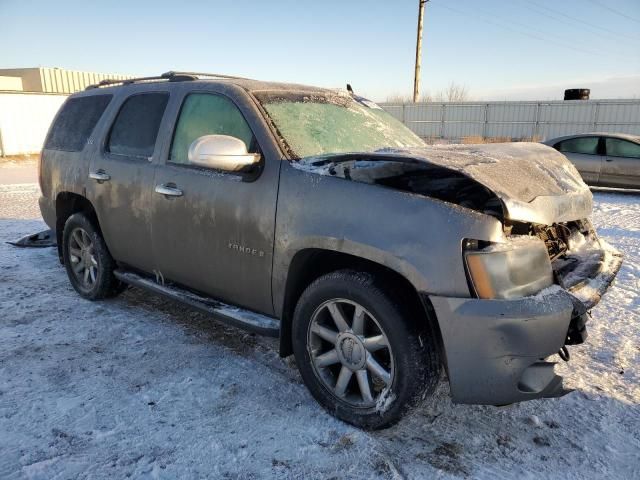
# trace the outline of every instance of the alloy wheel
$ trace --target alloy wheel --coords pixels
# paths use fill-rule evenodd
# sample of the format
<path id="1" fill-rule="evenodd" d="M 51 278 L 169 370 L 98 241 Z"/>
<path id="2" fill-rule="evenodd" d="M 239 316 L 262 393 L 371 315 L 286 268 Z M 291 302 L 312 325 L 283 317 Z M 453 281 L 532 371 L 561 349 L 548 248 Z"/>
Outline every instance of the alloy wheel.
<path id="1" fill-rule="evenodd" d="M 316 309 L 309 324 L 307 344 L 314 372 L 325 388 L 339 400 L 357 408 L 368 408 L 376 404 L 389 390 L 394 378 L 394 367 L 393 354 L 387 336 L 374 316 L 358 303 L 345 299 L 334 299 L 323 303 Z"/>
<path id="2" fill-rule="evenodd" d="M 90 236 L 83 228 L 78 227 L 72 231 L 69 241 L 69 258 L 71 262 L 71 269 L 75 277 L 78 281 L 85 289 L 90 290 L 95 284 L 97 280 L 98 270 L 98 262 L 95 255 L 94 246 Z"/>

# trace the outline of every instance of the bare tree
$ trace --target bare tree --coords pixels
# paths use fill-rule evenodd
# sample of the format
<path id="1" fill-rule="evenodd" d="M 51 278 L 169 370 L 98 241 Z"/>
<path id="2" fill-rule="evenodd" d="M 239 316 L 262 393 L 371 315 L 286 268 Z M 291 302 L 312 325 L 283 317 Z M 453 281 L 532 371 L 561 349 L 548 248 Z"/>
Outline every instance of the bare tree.
<path id="1" fill-rule="evenodd" d="M 456 84 L 455 82 L 451 82 L 447 88 L 442 91 L 436 96 L 436 100 L 442 102 L 463 102 L 469 100 L 469 93 L 467 87 L 463 85 Z"/>
<path id="2" fill-rule="evenodd" d="M 406 103 L 413 103 L 413 97 L 410 95 L 393 94 L 386 97 L 384 102 L 389 103 L 405 104 Z M 433 100 L 432 96 L 427 93 L 422 95 L 418 100 L 418 102 L 432 102 Z"/>
<path id="3" fill-rule="evenodd" d="M 451 82 L 447 87 L 434 95 L 429 94 L 428 92 L 422 95 L 418 101 L 426 103 L 433 102 L 462 102 L 470 100 L 469 90 L 466 86 Z M 412 103 L 413 99 L 411 95 L 393 94 L 386 97 L 385 102 L 389 103 L 404 104 Z"/>
<path id="4" fill-rule="evenodd" d="M 412 101 L 412 97 L 410 95 L 392 94 L 394 95 L 389 95 L 385 98 L 384 102 L 389 103 L 394 103 L 401 104 L 408 103 Z"/>

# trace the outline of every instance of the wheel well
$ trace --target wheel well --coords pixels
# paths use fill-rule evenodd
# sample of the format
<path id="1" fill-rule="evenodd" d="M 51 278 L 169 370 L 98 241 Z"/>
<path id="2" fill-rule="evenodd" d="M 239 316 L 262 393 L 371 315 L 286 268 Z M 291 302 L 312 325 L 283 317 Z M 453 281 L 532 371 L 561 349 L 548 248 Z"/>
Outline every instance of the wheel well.
<path id="1" fill-rule="evenodd" d="M 61 192 L 56 198 L 56 236 L 59 258 L 61 263 L 63 263 L 62 246 L 62 237 L 65 223 L 70 216 L 76 213 L 81 212 L 87 215 L 99 229 L 96 213 L 90 201 L 81 195 L 69 192 Z"/>
<path id="2" fill-rule="evenodd" d="M 395 294 L 403 296 L 403 300 L 413 314 L 415 319 L 425 321 L 425 326 L 433 328 L 438 338 L 438 344 L 441 344 L 441 337 L 433 309 L 427 298 L 423 299 L 409 281 L 399 273 L 385 266 L 372 261 L 348 254 L 322 249 L 306 249 L 297 253 L 292 260 L 289 268 L 286 285 L 284 303 L 281 317 L 280 348 L 280 355 L 284 357 L 292 354 L 291 328 L 295 309 L 299 298 L 306 288 L 316 279 L 323 275 L 337 270 L 348 269 L 368 272 L 381 279 L 392 288 Z"/>

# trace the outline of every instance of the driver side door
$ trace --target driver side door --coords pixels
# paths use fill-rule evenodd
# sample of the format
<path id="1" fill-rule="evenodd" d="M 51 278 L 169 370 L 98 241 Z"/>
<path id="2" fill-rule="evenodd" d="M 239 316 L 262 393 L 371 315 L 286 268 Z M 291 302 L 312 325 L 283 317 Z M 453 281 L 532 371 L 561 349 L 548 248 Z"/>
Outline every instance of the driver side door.
<path id="1" fill-rule="evenodd" d="M 153 253 L 157 270 L 165 280 L 174 282 L 223 301 L 265 314 L 273 314 L 271 291 L 271 272 L 275 227 L 275 215 L 280 159 L 274 157 L 271 150 L 261 148 L 246 115 L 230 97 L 218 92 L 201 90 L 185 92 L 175 121 L 170 144 L 166 149 L 164 163 L 156 167 L 152 205 L 152 235 Z M 260 165 L 249 175 L 206 168 L 189 163 L 188 150 L 193 141 L 202 136 L 213 134 L 233 136 L 245 142 L 248 152 L 262 155 Z"/>

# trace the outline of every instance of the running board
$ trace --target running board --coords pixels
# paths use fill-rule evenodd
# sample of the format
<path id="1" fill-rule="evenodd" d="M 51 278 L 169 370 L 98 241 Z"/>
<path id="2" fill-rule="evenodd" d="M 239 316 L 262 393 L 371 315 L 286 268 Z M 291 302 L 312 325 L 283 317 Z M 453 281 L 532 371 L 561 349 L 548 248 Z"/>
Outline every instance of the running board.
<path id="1" fill-rule="evenodd" d="M 161 295 L 188 305 L 202 311 L 213 315 L 223 322 L 230 325 L 248 330 L 267 336 L 279 337 L 280 321 L 274 318 L 237 307 L 226 304 L 222 302 L 198 295 L 180 287 L 161 285 L 150 279 L 129 271 L 115 270 L 114 274 L 116 278 L 123 282 Z"/>

